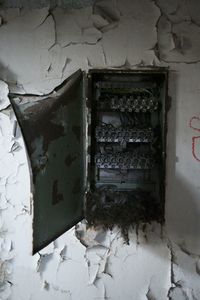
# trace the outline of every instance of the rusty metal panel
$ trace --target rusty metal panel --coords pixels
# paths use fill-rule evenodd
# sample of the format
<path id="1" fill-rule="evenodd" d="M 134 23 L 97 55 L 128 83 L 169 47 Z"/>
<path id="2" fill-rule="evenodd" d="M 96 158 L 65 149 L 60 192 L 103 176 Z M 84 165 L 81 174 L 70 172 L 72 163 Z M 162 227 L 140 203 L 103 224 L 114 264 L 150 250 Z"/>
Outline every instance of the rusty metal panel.
<path id="1" fill-rule="evenodd" d="M 25 103 L 16 100 L 12 100 L 12 104 L 22 131 L 27 150 L 30 160 L 32 172 L 32 182 L 34 205 L 33 230 L 33 253 L 38 251 L 78 222 L 83 216 L 84 183 L 85 175 L 85 151 L 84 112 L 83 89 L 83 73 L 80 71 L 76 71 L 65 84 L 47 97 L 39 100 L 33 101 L 26 100 Z"/>

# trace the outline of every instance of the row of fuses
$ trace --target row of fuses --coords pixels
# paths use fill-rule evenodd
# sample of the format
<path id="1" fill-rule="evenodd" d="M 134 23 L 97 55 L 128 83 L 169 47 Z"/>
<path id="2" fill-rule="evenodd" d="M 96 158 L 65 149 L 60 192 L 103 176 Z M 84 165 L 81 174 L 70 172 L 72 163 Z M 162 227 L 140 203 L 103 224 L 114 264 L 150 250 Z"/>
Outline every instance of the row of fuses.
<path id="1" fill-rule="evenodd" d="M 98 153 L 95 157 L 95 163 L 98 168 L 111 169 L 151 169 L 154 165 L 154 160 L 151 155 L 147 154 L 136 153 L 130 152 L 119 152 L 121 153 L 108 154 L 104 154 Z"/>
<path id="2" fill-rule="evenodd" d="M 133 96 L 120 96 L 116 95 L 110 99 L 99 99 L 98 106 L 99 109 L 106 109 L 117 110 L 123 112 L 153 112 L 157 110 L 158 108 L 159 103 L 157 99 L 152 96 L 148 97 L 143 97 L 139 96 L 135 97 Z"/>
<path id="3" fill-rule="evenodd" d="M 155 90 L 155 87 L 149 87 L 143 88 L 145 87 L 139 87 L 133 86 L 133 83 L 129 81 L 114 81 L 116 82 L 106 80 L 106 81 L 97 82 L 96 85 L 96 87 L 100 89 L 105 91 L 107 90 L 111 91 L 110 90 L 114 91 L 117 90 L 123 91 L 126 90 L 133 93 L 148 94 L 153 94 Z"/>
<path id="4" fill-rule="evenodd" d="M 142 130 L 138 129 L 128 129 L 121 127 L 117 127 L 106 125 L 96 126 L 95 136 L 97 141 L 100 142 L 124 142 L 135 143 L 149 143 L 153 141 L 153 131 L 150 129 L 146 129 Z"/>

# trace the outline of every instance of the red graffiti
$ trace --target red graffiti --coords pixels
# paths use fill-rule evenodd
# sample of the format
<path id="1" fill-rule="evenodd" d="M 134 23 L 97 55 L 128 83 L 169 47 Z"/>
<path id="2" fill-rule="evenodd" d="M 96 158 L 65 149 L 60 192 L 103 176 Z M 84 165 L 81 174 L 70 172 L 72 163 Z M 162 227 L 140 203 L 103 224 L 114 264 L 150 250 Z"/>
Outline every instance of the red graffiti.
<path id="1" fill-rule="evenodd" d="M 199 154 L 200 152 L 200 136 L 196 136 L 198 137 L 192 137 L 192 153 L 194 158 L 199 162 L 200 162 L 200 158 L 197 157 L 196 150 L 198 149 Z"/>
<path id="2" fill-rule="evenodd" d="M 198 161 L 199 163 L 200 161 L 200 136 L 193 136 L 192 139 L 192 152 L 194 159 Z M 190 119 L 189 126 L 190 128 L 196 131 L 200 132 L 200 117 L 194 116 Z"/>
<path id="3" fill-rule="evenodd" d="M 194 116 L 190 119 L 189 125 L 190 127 L 191 128 L 195 130 L 200 132 L 200 121 L 200 117 Z M 199 125 L 198 129 L 195 125 L 195 121 L 199 122 L 199 124 L 196 125 Z"/>

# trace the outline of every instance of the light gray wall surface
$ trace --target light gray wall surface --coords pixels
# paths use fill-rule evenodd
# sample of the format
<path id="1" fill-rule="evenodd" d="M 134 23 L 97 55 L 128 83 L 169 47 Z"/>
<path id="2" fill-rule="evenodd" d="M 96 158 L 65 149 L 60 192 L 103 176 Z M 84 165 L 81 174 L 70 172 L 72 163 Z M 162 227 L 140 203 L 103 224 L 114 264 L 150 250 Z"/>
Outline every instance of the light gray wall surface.
<path id="1" fill-rule="evenodd" d="M 31 1 L 5 1 L 4 7 L 19 6 L 24 3 L 25 8 L 1 9 L 0 45 L 0 209 L 0 298 L 12 300 L 91 300 L 95 299 L 126 300 L 183 300 L 187 299 L 192 300 L 200 299 L 200 237 L 200 120 L 200 5 L 199 1 L 175 0 L 171 1 L 159 0 L 98 0 L 94 6 L 85 6 L 81 9 L 44 8 L 36 9 L 38 3 L 45 7 L 48 1 L 34 2 L 34 10 L 27 9 Z M 138 235 L 134 230 L 130 232 L 130 245 L 125 244 L 117 228 L 110 232 L 87 230 L 84 222 L 66 233 L 34 256 L 31 255 L 32 241 L 32 199 L 30 193 L 29 171 L 24 144 L 19 129 L 15 132 L 15 117 L 9 105 L 8 93 L 31 94 L 35 97 L 49 93 L 75 71 L 80 68 L 86 71 L 91 68 L 142 68 L 148 66 L 162 66 L 169 67 L 169 94 L 171 105 L 168 115 L 166 202 L 166 224 L 163 229 L 157 223 L 140 227 Z M 76 238 L 78 232 L 81 238 Z"/>

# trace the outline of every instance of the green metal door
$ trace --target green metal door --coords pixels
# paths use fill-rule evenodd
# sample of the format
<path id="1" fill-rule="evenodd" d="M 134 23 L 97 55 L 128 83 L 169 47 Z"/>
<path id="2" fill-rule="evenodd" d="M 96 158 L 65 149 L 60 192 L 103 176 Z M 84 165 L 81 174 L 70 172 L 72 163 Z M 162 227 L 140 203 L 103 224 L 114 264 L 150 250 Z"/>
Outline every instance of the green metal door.
<path id="1" fill-rule="evenodd" d="M 83 89 L 83 72 L 80 70 L 75 73 L 59 88 L 47 97 L 43 97 L 43 99 L 32 101 L 27 97 L 26 101 L 11 100 L 12 105 L 19 123 L 23 135 L 30 161 L 32 172 L 31 177 L 34 209 L 33 224 L 33 254 L 41 249 L 49 243 L 74 225 L 83 218 L 83 213 L 85 170 L 85 131 L 84 112 Z"/>

